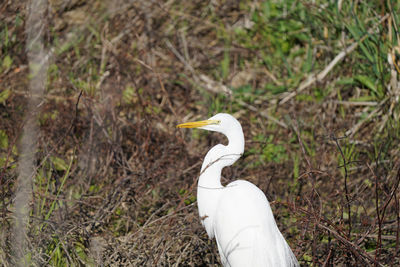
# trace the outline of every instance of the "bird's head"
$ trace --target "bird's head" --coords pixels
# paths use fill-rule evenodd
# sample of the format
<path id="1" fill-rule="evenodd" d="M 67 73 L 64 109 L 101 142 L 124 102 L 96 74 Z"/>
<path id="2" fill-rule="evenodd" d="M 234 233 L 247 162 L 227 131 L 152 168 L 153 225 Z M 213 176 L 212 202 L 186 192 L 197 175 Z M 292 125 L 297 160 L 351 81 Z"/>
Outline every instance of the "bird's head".
<path id="1" fill-rule="evenodd" d="M 228 114 L 224 113 L 219 113 L 206 120 L 201 121 L 189 122 L 177 125 L 178 128 L 198 128 L 206 130 L 211 131 L 219 132 L 224 134 L 227 136 L 234 132 L 243 132 L 240 123 L 232 116 Z"/>
<path id="2" fill-rule="evenodd" d="M 228 139 L 228 145 L 220 151 L 220 145 L 215 147 L 208 152 L 213 156 L 208 161 L 212 161 L 223 156 L 225 160 L 222 165 L 226 166 L 231 165 L 243 154 L 244 148 L 244 137 L 242 128 L 238 120 L 237 120 L 232 116 L 228 114 L 224 113 L 219 113 L 206 120 L 201 121 L 189 122 L 177 125 L 178 128 L 198 128 L 206 130 L 211 131 L 219 132 L 225 135 Z M 225 156 L 229 155 L 229 157 Z"/>

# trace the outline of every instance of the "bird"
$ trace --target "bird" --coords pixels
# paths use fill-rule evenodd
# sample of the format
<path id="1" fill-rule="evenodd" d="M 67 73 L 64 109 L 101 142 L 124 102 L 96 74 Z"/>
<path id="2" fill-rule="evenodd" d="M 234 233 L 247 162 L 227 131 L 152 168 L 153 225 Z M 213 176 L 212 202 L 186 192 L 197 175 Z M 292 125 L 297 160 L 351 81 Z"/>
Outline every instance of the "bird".
<path id="1" fill-rule="evenodd" d="M 236 180 L 223 187 L 221 183 L 221 172 L 224 167 L 231 166 L 243 155 L 245 143 L 244 135 L 241 125 L 238 120 L 228 113 L 219 113 L 206 120 L 182 123 L 175 127 L 180 128 L 196 128 L 221 133 L 227 137 L 228 145 L 218 144 L 209 150 L 204 159 L 201 169 L 197 187 L 197 202 L 200 219 L 210 239 L 215 237 L 218 249 L 223 266 L 242 267 L 263 267 L 267 266 L 276 267 L 294 267 L 300 265 L 288 244 L 278 228 L 269 203 L 263 191 L 251 182 L 244 180 Z"/>

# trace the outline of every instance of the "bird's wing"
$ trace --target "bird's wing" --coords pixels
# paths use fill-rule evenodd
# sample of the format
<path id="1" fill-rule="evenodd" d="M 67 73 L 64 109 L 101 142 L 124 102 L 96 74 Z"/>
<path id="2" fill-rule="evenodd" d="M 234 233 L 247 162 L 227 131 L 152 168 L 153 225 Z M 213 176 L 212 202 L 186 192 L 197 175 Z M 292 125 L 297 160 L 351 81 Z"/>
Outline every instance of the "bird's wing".
<path id="1" fill-rule="evenodd" d="M 253 184 L 246 181 L 238 180 L 226 186 L 217 205 L 214 224 L 214 229 L 220 253 L 226 261 L 225 266 L 298 266 L 297 261 L 284 238 L 277 227 L 269 204 L 263 192 Z"/>

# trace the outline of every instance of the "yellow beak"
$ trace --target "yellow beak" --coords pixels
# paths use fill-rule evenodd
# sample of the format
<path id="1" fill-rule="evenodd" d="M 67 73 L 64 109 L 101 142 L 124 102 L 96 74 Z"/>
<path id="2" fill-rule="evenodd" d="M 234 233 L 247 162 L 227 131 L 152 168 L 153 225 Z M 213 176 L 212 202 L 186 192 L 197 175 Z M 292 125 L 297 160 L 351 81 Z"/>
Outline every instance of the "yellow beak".
<path id="1" fill-rule="evenodd" d="M 221 122 L 218 120 L 202 120 L 204 121 L 189 122 L 180 124 L 175 127 L 180 128 L 196 128 L 205 126 L 207 125 L 218 124 Z"/>

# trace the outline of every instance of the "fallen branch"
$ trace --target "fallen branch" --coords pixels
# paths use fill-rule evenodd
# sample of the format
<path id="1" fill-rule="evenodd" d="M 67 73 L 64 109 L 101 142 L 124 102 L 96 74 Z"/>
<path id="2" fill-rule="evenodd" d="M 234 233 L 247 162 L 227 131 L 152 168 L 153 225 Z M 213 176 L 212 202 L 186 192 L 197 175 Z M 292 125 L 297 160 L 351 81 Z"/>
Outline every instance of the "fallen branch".
<path id="1" fill-rule="evenodd" d="M 360 129 L 363 124 L 372 118 L 376 115 L 379 115 L 381 112 L 380 108 L 376 108 L 365 118 L 361 120 L 355 125 L 350 129 L 347 131 L 346 131 L 345 135 L 351 137 Z M 382 105 L 389 99 L 386 99 L 381 102 L 381 106 Z"/>

